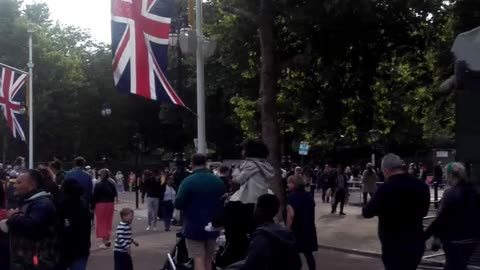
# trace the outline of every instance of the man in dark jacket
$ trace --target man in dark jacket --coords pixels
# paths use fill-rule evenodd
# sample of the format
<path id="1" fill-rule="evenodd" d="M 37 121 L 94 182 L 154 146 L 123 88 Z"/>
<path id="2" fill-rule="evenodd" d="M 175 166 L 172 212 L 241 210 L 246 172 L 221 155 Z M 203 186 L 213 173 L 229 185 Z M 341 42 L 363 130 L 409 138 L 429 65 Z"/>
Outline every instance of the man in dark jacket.
<path id="1" fill-rule="evenodd" d="M 33 170 L 29 170 L 19 176 L 15 185 L 15 195 L 20 198 L 20 209 L 13 209 L 8 211 L 6 224 L 0 224 L 1 230 L 7 230 L 10 236 L 11 254 L 11 270 L 37 269 L 48 270 L 56 269 L 59 261 L 56 230 L 57 226 L 56 210 L 53 202 L 48 193 L 42 190 L 42 175 L 37 171 Z"/>
<path id="2" fill-rule="evenodd" d="M 244 264 L 240 268 L 240 270 L 257 270 L 280 269 L 298 270 L 301 269 L 301 262 L 295 246 L 295 238 L 292 233 L 283 226 L 275 223 L 274 218 L 278 212 L 280 205 L 276 195 L 266 194 L 259 197 L 255 211 L 255 215 L 256 221 L 259 225 L 252 236 L 252 240 L 247 257 Z"/>
<path id="3" fill-rule="evenodd" d="M 194 258 L 194 270 L 210 270 L 212 266 L 212 261 L 214 257 L 216 248 L 216 239 L 219 235 L 218 231 L 208 231 L 204 230 L 208 223 L 221 216 L 223 209 L 223 201 L 221 200 L 226 191 L 222 180 L 212 174 L 206 167 L 206 157 L 201 154 L 194 154 L 191 161 L 194 172 L 181 183 L 175 202 L 175 207 L 180 210 L 184 210 L 184 223 L 183 232 L 185 237 L 189 255 Z"/>
<path id="4" fill-rule="evenodd" d="M 83 189 L 77 181 L 65 181 L 62 187 L 63 197 L 58 210 L 59 218 L 61 222 L 60 238 L 61 248 L 61 265 L 69 269 L 80 270 L 85 270 L 87 266 L 91 243 L 90 239 L 91 235 L 91 215 L 89 209 L 89 205 L 82 199 Z"/>
<path id="5" fill-rule="evenodd" d="M 399 156 L 392 154 L 387 154 L 382 161 L 382 169 L 384 173 L 386 181 L 379 188 L 368 204 L 363 209 L 363 217 L 368 218 L 379 217 L 378 233 L 382 246 L 382 257 L 386 270 L 415 270 L 419 264 L 423 255 L 425 248 L 425 239 L 423 229 L 423 218 L 427 215 L 430 203 L 430 196 L 428 186 L 416 177 L 408 174 L 404 162 Z"/>
<path id="6" fill-rule="evenodd" d="M 83 188 L 84 195 L 83 196 L 85 200 L 89 203 L 91 203 L 91 201 L 93 193 L 93 185 L 92 178 L 84 169 L 86 161 L 83 157 L 77 157 L 74 161 L 74 165 L 75 167 L 65 175 L 65 179 L 69 180 L 70 181 L 77 181 Z"/>

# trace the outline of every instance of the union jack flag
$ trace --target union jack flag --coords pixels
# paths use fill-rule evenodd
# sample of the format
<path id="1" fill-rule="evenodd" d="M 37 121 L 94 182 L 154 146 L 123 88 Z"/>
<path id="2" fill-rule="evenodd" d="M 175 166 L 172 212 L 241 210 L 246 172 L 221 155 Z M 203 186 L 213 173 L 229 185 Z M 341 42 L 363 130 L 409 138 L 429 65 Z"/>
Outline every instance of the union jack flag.
<path id="1" fill-rule="evenodd" d="M 170 15 L 174 0 L 112 0 L 112 44 L 114 81 L 117 88 L 120 92 L 129 93 L 142 96 L 149 99 L 173 103 L 181 106 L 185 106 L 183 102 L 175 92 L 165 76 L 167 61 L 168 40 L 171 20 Z"/>
<path id="2" fill-rule="evenodd" d="M 0 78 L 0 109 L 4 116 L 11 131 L 14 138 L 19 138 L 23 141 L 26 141 L 26 138 L 23 127 L 27 124 L 26 123 L 22 110 L 22 101 L 25 100 L 25 91 L 21 91 L 25 83 L 28 74 L 18 72 L 6 67 L 0 66 L 1 75 Z"/>

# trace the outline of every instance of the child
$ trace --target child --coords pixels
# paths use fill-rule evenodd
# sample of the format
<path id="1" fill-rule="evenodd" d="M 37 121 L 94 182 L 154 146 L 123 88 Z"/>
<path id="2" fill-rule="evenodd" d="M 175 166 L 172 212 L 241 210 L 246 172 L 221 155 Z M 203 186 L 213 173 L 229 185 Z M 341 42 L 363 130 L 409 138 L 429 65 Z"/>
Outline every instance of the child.
<path id="1" fill-rule="evenodd" d="M 134 215 L 134 211 L 129 208 L 123 208 L 120 212 L 121 221 L 117 227 L 115 246 L 114 253 L 114 270 L 133 270 L 133 264 L 131 256 L 131 251 L 130 246 L 132 243 L 136 246 L 140 245 L 133 240 L 131 233 L 131 224 L 133 220 Z"/>

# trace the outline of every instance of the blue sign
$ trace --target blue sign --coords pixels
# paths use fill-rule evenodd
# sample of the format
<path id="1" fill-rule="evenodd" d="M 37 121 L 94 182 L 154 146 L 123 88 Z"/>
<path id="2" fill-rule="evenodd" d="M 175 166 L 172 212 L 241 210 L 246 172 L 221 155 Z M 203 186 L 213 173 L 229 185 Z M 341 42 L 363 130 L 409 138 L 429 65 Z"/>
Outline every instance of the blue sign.
<path id="1" fill-rule="evenodd" d="M 308 143 L 306 142 L 301 142 L 299 148 L 299 155 L 308 155 L 309 147 Z"/>

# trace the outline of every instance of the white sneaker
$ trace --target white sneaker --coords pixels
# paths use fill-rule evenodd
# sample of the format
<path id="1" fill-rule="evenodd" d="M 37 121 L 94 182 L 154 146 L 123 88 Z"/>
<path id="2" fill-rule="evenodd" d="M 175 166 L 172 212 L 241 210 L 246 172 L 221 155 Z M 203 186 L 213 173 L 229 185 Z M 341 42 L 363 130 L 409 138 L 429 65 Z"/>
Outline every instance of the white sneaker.
<path id="1" fill-rule="evenodd" d="M 146 231 L 150 231 L 151 227 L 149 225 L 146 229 Z"/>

